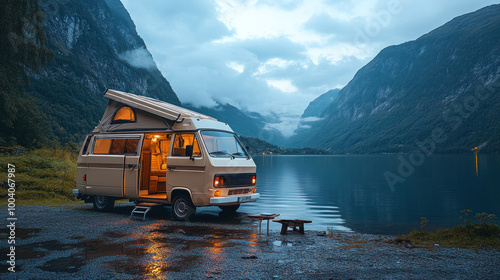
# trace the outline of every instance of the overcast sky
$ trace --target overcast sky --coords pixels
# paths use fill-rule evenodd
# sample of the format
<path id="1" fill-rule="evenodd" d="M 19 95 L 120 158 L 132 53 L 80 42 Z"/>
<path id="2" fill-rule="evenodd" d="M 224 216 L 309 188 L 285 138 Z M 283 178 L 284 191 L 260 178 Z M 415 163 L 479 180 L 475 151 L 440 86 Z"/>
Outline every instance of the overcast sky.
<path id="1" fill-rule="evenodd" d="M 345 86 L 359 69 L 367 63 L 383 48 L 413 40 L 445 23 L 455 17 L 499 2 L 482 0 L 424 0 L 416 1 L 394 0 L 291 0 L 277 1 L 269 0 L 255 1 L 206 0 L 188 1 L 154 0 L 122 0 L 136 25 L 139 35 L 143 38 L 159 69 L 170 83 L 181 101 L 208 106 L 215 105 L 214 100 L 231 104 L 244 110 L 256 111 L 264 115 L 274 113 L 280 116 L 282 122 L 275 127 L 290 135 L 304 110 L 313 99 L 331 89 Z"/>

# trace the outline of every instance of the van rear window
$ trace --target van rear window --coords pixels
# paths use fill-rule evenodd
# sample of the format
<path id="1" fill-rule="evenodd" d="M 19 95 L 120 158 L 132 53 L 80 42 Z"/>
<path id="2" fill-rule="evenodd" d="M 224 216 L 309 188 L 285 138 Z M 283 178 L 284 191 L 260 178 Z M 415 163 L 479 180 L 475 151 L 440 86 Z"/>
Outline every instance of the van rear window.
<path id="1" fill-rule="evenodd" d="M 93 153 L 96 154 L 136 154 L 138 145 L 139 139 L 96 139 L 94 146 Z"/>

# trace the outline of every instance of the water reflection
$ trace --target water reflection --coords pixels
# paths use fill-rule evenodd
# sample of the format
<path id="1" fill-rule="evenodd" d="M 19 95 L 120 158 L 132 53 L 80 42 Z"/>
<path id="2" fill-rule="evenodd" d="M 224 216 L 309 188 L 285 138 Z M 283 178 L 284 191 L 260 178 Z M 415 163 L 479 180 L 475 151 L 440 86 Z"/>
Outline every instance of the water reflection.
<path id="1" fill-rule="evenodd" d="M 313 220 L 312 224 L 307 224 L 307 229 L 326 230 L 328 226 L 338 230 L 382 234 L 396 234 L 408 231 L 416 227 L 420 217 L 427 217 L 430 222 L 429 227 L 451 226 L 459 222 L 460 211 L 464 209 L 472 209 L 477 212 L 500 214 L 500 155 L 481 155 L 474 170 L 474 155 L 438 155 L 426 157 L 424 164 L 415 168 L 413 174 L 391 189 L 384 176 L 385 171 L 397 172 L 399 165 L 398 156 L 388 155 L 358 156 L 254 156 L 258 169 L 258 191 L 262 198 L 256 203 L 242 205 L 240 211 L 251 214 L 266 213 L 279 213 L 281 218 L 296 218 Z M 278 230 L 278 225 L 274 225 L 273 230 Z"/>
<path id="2" fill-rule="evenodd" d="M 280 213 L 279 219 L 311 219 L 311 217 L 318 217 L 321 219 L 315 219 L 313 228 L 322 228 L 331 227 L 337 230 L 347 231 L 351 231 L 348 227 L 344 226 L 345 222 L 341 217 L 338 206 L 334 205 L 332 201 L 325 201 L 311 194 L 321 189 L 319 178 L 312 172 L 308 170 L 311 166 L 298 167 L 296 162 L 292 160 L 285 160 L 289 157 L 262 156 L 254 158 L 258 167 L 258 173 L 259 177 L 258 190 L 261 195 L 261 199 L 256 203 L 242 205 L 241 210 L 250 214 L 269 213 Z M 277 230 L 281 226 L 271 223 L 271 228 Z"/>
<path id="3" fill-rule="evenodd" d="M 200 266 L 208 279 L 218 274 L 227 266 L 228 250 L 235 246 L 239 246 L 235 251 L 243 255 L 251 255 L 261 250 L 255 246 L 259 241 L 256 230 L 223 228 L 215 226 L 202 226 L 180 223 L 171 224 L 166 227 L 164 222 L 156 222 L 143 226 L 132 227 L 130 232 L 105 232 L 97 238 L 89 239 L 83 239 L 79 236 L 69 237 L 70 242 L 55 240 L 40 242 L 17 246 L 15 251 L 20 253 L 18 259 L 21 264 L 18 268 L 22 271 L 26 260 L 34 258 L 40 259 L 49 256 L 38 268 L 44 271 L 64 273 L 75 273 L 81 271 L 86 265 L 98 263 L 119 274 L 135 275 L 147 279 L 165 279 L 172 277 L 172 273 L 185 271 Z M 6 262 L 6 255 L 0 259 Z M 61 254 L 62 250 L 69 253 Z M 124 216 L 125 220 L 129 216 Z"/>

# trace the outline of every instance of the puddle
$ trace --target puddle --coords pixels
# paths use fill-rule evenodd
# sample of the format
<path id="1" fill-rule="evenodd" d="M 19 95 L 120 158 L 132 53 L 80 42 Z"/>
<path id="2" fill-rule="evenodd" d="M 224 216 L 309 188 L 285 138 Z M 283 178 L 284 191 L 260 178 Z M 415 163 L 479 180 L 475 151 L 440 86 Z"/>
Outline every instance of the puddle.
<path id="1" fill-rule="evenodd" d="M 81 240 L 86 238 L 83 236 L 73 236 L 71 237 L 70 238 L 70 239 L 75 240 Z"/>
<path id="2" fill-rule="evenodd" d="M 60 272 L 73 273 L 78 272 L 81 267 L 81 266 L 85 265 L 85 262 L 81 257 L 73 255 L 72 256 L 60 258 L 55 259 L 47 262 L 41 267 L 40 268 L 45 271 L 54 272 Z"/>
<path id="3" fill-rule="evenodd" d="M 211 239 L 207 241 L 205 240 L 193 240 L 173 239 L 168 239 L 164 242 L 167 242 L 175 244 L 181 249 L 185 251 L 188 251 L 199 248 L 224 248 L 231 247 L 235 245 L 234 243 L 228 240 L 225 240 Z"/>
<path id="4" fill-rule="evenodd" d="M 109 232 L 105 232 L 104 231 L 103 236 L 111 238 L 115 238 L 117 239 L 125 237 L 129 235 L 128 233 L 117 232 L 107 231 Z"/>
<path id="5" fill-rule="evenodd" d="M 281 241 L 277 240 L 272 242 L 273 245 L 279 247 L 289 247 L 293 246 L 293 243 L 288 241 Z"/>
<path id="6" fill-rule="evenodd" d="M 184 270 L 189 266 L 202 263 L 197 256 L 182 256 L 176 258 L 170 259 L 166 259 L 156 260 L 150 259 L 143 262 L 145 263 L 132 262 L 129 260 L 125 260 L 111 261 L 106 263 L 109 267 L 118 272 L 133 275 L 140 275 L 146 279 L 153 278 L 159 274 L 169 272 L 180 272 Z"/>
<path id="7" fill-rule="evenodd" d="M 26 239 L 38 236 L 42 229 L 38 228 L 16 228 L 15 232 L 16 236 L 15 234 L 16 239 Z M 1 240 L 6 240 L 8 237 L 10 233 L 10 229 L 8 228 L 3 228 L 1 229 L 0 230 L 0 236 Z"/>
<path id="8" fill-rule="evenodd" d="M 71 249 L 71 246 L 66 246 L 58 241 L 52 240 L 53 241 L 48 241 L 29 244 L 23 245 L 17 245 L 15 250 L 16 254 L 16 259 L 19 260 L 39 258 L 43 257 L 47 255 L 48 251 L 58 251 Z M 7 261 L 7 257 L 5 253 L 0 256 L 0 262 Z"/>
<path id="9" fill-rule="evenodd" d="M 155 232 L 165 234 L 179 234 L 187 236 L 200 236 L 207 237 L 224 238 L 247 239 L 253 232 L 249 230 L 228 229 L 222 228 L 218 228 L 203 226 L 190 226 L 176 225 L 174 226 L 167 226 L 152 230 L 151 232 Z"/>
<path id="10" fill-rule="evenodd" d="M 180 272 L 194 265 L 203 265 L 205 258 L 221 260 L 225 259 L 224 248 L 232 247 L 238 244 L 245 246 L 254 246 L 259 242 L 256 238 L 256 233 L 250 230 L 217 228 L 205 226 L 195 226 L 178 225 L 174 226 L 163 226 L 137 234 L 137 232 L 124 232 L 108 231 L 103 233 L 99 238 L 87 239 L 83 236 L 76 236 L 68 237 L 76 243 L 63 243 L 57 240 L 53 240 L 16 246 L 16 255 L 18 260 L 23 260 L 46 257 L 54 252 L 72 250 L 77 249 L 74 254 L 50 260 L 37 266 L 43 271 L 54 272 L 74 273 L 79 271 L 88 263 L 103 257 L 117 257 L 106 260 L 105 265 L 117 272 L 148 277 L 154 277 L 166 272 Z M 38 228 L 31 231 L 25 231 L 27 238 L 39 233 Z M 138 239 L 116 242 L 120 239 L 132 236 L 138 237 Z M 0 261 L 5 261 L 7 256 L 0 256 Z"/>

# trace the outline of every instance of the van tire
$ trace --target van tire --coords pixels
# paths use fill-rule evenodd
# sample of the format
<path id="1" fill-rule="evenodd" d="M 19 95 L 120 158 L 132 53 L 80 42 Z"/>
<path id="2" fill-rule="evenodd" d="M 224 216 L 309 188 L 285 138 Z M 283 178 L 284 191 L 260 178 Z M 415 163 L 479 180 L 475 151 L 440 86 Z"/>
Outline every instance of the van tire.
<path id="1" fill-rule="evenodd" d="M 175 220 L 182 221 L 186 221 L 196 212 L 196 208 L 189 197 L 181 194 L 174 197 L 172 203 L 172 216 L 173 216 Z"/>
<path id="2" fill-rule="evenodd" d="M 236 204 L 238 205 L 221 206 L 218 207 L 224 212 L 229 213 L 233 213 L 237 211 L 239 209 L 240 205 L 241 204 Z"/>
<path id="3" fill-rule="evenodd" d="M 96 211 L 101 212 L 106 212 L 111 210 L 114 206 L 115 199 L 111 197 L 107 196 L 99 195 L 97 195 L 93 197 L 93 206 Z"/>

